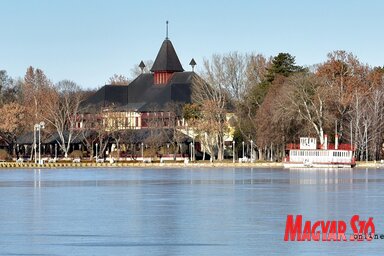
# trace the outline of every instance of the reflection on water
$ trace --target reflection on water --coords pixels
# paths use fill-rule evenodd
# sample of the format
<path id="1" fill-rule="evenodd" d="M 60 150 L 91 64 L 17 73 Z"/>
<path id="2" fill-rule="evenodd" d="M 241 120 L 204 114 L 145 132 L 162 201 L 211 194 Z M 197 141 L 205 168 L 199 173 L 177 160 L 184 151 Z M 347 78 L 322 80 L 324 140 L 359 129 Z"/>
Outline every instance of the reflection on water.
<path id="1" fill-rule="evenodd" d="M 384 234 L 384 220 L 381 216 L 384 205 L 384 175 L 382 170 L 342 169 L 211 169 L 68 169 L 4 170 L 0 171 L 0 255 L 284 255 L 332 255 L 380 254 L 384 241 L 357 244 L 343 243 L 283 243 L 286 214 L 301 214 L 308 220 L 329 219 L 341 219 L 347 221 L 355 214 L 365 217 L 374 216 L 376 230 Z"/>
<path id="2" fill-rule="evenodd" d="M 33 184 L 36 189 L 36 187 L 40 188 L 41 186 L 41 169 L 34 169 L 34 182 Z M 15 186 L 15 184 L 12 185 Z"/>
<path id="3" fill-rule="evenodd" d="M 358 173 L 351 168 L 293 168 L 289 169 L 290 175 L 290 183 L 295 184 L 328 184 L 351 183 L 358 183 L 379 182 L 384 183 L 384 178 L 368 178 L 368 169 L 362 170 L 358 170 Z M 373 169 L 369 172 L 375 172 Z"/>
<path id="4" fill-rule="evenodd" d="M 353 173 L 353 168 L 298 168 L 296 169 L 290 169 L 290 179 L 291 183 L 304 184 L 331 184 L 346 183 L 361 182 L 358 180 L 354 180 Z"/>
<path id="5" fill-rule="evenodd" d="M 359 171 L 361 175 L 356 175 L 356 171 L 351 168 L 292 168 L 287 170 L 290 176 L 284 176 L 278 177 L 270 173 L 266 172 L 254 174 L 254 169 L 250 169 L 251 171 L 250 175 L 239 176 L 238 170 L 233 169 L 231 174 L 226 176 L 226 178 L 220 177 L 198 177 L 191 175 L 185 179 L 172 179 L 168 180 L 160 179 L 111 179 L 105 180 L 93 179 L 85 180 L 83 179 L 79 180 L 75 179 L 71 180 L 66 179 L 62 180 L 42 180 L 42 173 L 41 169 L 37 169 L 33 170 L 33 180 L 4 180 L 0 181 L 0 187 L 33 187 L 37 188 L 46 187 L 100 187 L 116 186 L 165 185 L 210 184 L 274 184 L 278 183 L 299 184 L 327 184 L 350 183 L 384 182 L 384 178 L 368 178 L 368 169 Z M 374 170 L 369 171 L 374 173 Z M 47 172 L 45 169 L 43 172 Z"/>

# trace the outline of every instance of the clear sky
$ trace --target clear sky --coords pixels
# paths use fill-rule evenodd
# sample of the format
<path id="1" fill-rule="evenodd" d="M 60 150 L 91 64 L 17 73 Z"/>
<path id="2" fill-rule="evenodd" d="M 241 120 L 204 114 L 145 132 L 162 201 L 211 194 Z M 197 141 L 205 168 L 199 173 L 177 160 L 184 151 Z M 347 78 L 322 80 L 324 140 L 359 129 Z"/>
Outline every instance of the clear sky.
<path id="1" fill-rule="evenodd" d="M 287 52 L 296 57 L 297 65 L 311 65 L 325 61 L 327 53 L 336 50 L 345 50 L 353 53 L 364 63 L 374 66 L 384 66 L 384 17 L 384 0 L 249 0 L 190 0 L 186 1 L 154 0 L 137 1 L 117 0 L 0 0 L 0 69 L 4 69 L 13 77 L 23 77 L 28 66 L 41 68 L 54 83 L 64 79 L 73 80 L 85 88 L 96 88 L 101 86 L 115 73 L 130 76 L 130 70 L 142 60 L 154 59 L 165 37 L 165 21 L 169 19 L 169 36 L 184 68 L 190 70 L 188 64 L 191 58 L 195 58 L 198 68 L 204 58 L 208 58 L 215 53 L 221 54 L 236 51 L 243 53 L 260 53 L 266 56 L 273 56 L 281 52 Z"/>

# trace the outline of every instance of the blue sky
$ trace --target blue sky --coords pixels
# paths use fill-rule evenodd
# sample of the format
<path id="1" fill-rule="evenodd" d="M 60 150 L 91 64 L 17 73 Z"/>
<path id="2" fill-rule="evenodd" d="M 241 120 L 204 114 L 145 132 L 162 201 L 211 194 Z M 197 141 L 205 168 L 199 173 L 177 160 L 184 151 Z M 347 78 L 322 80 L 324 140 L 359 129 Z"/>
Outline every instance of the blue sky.
<path id="1" fill-rule="evenodd" d="M 384 66 L 384 39 L 382 14 L 384 10 L 384 1 L 374 0 L 320 0 L 316 1 L 294 0 L 259 0 L 215 1 L 211 0 L 177 1 L 165 0 L 159 1 L 81 0 L 0 0 L 0 22 L 1 26 L 0 53 L 0 69 L 5 69 L 13 77 L 23 77 L 29 65 L 42 69 L 54 83 L 64 79 L 73 80 L 85 88 L 96 88 L 101 86 L 115 73 L 130 76 L 130 70 L 142 60 L 154 59 L 165 36 L 165 21 L 169 19 L 169 36 L 178 54 L 184 69 L 189 70 L 188 62 L 193 57 L 201 68 L 202 58 L 208 58 L 215 53 L 221 54 L 236 51 L 243 53 L 260 53 L 266 56 L 273 56 L 281 52 L 287 52 L 296 57 L 297 65 L 310 65 L 326 61 L 326 53 L 336 50 L 345 50 L 353 53 L 364 63 L 374 66 Z"/>

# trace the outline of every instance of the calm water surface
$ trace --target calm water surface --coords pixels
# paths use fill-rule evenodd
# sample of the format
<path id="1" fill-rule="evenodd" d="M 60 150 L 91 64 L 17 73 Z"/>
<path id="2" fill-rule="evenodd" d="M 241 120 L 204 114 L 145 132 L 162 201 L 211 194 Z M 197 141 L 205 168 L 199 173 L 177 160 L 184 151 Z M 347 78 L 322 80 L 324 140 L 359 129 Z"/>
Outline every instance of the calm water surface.
<path id="1" fill-rule="evenodd" d="M 255 169 L 102 169 L 0 170 L 0 255 L 281 255 L 383 255 L 384 240 L 365 242 L 283 242 L 287 214 L 302 214 L 305 220 L 329 220 L 338 219 L 346 221 L 348 225 L 351 217 L 356 214 L 363 218 L 373 217 L 377 233 L 384 234 L 384 170 L 375 169 L 333 170 L 309 170 Z"/>

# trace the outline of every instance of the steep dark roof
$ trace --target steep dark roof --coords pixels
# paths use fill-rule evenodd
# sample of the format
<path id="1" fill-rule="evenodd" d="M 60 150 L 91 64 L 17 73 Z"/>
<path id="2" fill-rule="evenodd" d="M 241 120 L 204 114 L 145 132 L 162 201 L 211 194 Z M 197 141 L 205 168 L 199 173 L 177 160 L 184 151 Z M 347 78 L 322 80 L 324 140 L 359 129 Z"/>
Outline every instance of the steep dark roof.
<path id="1" fill-rule="evenodd" d="M 143 105 L 136 110 L 140 111 L 144 111 L 163 110 L 167 103 L 173 102 L 190 103 L 191 101 L 192 82 L 192 78 L 196 74 L 192 72 L 175 72 L 168 83 L 164 85 L 153 85 L 153 74 L 143 74 L 133 81 L 132 81 L 128 87 L 128 96 L 129 104 L 136 103 L 143 103 Z"/>
<path id="2" fill-rule="evenodd" d="M 169 39 L 165 39 L 162 44 L 154 63 L 151 69 L 152 72 L 161 71 L 181 72 L 184 71 L 174 48 L 170 40 Z"/>
<path id="3" fill-rule="evenodd" d="M 41 143 L 44 144 L 56 144 L 58 140 L 59 141 L 60 141 L 60 137 L 56 131 L 51 134 L 47 132 L 43 132 L 41 135 Z M 33 132 L 27 132 L 17 137 L 16 142 L 16 143 L 21 145 L 28 144 L 33 144 L 34 137 Z M 82 138 L 78 133 L 74 132 L 72 135 L 72 143 L 80 143 L 82 142 Z M 66 141 L 67 141 L 69 136 L 69 132 L 64 130 L 63 135 Z"/>
<path id="4" fill-rule="evenodd" d="M 193 78 L 198 76 L 193 72 L 174 72 L 172 76 L 167 84 L 160 85 L 154 84 L 154 74 L 145 73 L 140 75 L 127 86 L 121 85 L 107 85 L 101 88 L 82 103 L 82 111 L 88 113 L 98 112 L 101 108 L 112 107 L 117 111 L 120 110 L 125 111 L 129 110 L 142 112 L 149 111 L 164 111 L 167 104 L 171 102 L 187 103 L 191 103 L 192 99 L 191 100 Z"/>
<path id="5" fill-rule="evenodd" d="M 95 93 L 82 102 L 80 108 L 88 112 L 98 111 L 100 108 L 125 106 L 128 102 L 127 96 L 128 90 L 128 85 L 105 85 Z"/>
<path id="6" fill-rule="evenodd" d="M 151 72 L 169 72 L 168 81 L 166 84 L 155 84 L 154 77 L 155 73 L 142 73 L 128 85 L 106 85 L 100 89 L 82 103 L 81 108 L 83 113 L 97 113 L 103 108 L 107 108 L 111 111 L 133 111 L 137 112 L 156 111 L 167 111 L 166 104 L 171 102 L 186 103 L 191 103 L 193 78 L 199 78 L 197 74 L 193 72 L 184 72 L 180 62 L 173 46 L 169 39 L 165 39 L 163 42 L 152 68 Z"/>

